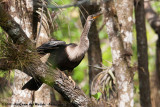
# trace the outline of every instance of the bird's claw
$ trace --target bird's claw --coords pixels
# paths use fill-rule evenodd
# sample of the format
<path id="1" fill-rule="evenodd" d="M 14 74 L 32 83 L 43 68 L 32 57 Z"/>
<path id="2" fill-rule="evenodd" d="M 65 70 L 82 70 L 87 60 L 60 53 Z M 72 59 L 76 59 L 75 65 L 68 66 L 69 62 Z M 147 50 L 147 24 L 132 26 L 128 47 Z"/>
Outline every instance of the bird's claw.
<path id="1" fill-rule="evenodd" d="M 69 78 L 73 84 L 74 89 L 76 85 L 76 84 L 74 80 L 73 80 L 71 76 L 69 76 Z"/>

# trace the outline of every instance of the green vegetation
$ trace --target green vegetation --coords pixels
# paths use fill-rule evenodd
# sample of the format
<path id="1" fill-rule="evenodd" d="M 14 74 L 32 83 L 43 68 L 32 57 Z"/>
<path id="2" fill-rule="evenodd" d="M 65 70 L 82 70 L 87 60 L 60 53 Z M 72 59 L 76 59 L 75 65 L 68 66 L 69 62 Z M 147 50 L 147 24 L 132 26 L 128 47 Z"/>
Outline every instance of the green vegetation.
<path id="1" fill-rule="evenodd" d="M 56 11 L 57 15 L 55 20 L 54 21 L 54 25 L 58 26 L 57 27 L 52 34 L 53 37 L 59 40 L 62 40 L 68 42 L 66 43 L 73 42 L 78 42 L 82 31 L 82 26 L 80 21 L 79 12 L 80 10 L 76 7 L 70 7 L 72 8 L 56 9 Z M 86 56 L 79 66 L 74 69 L 73 78 L 82 88 L 86 94 L 89 94 L 89 86 L 88 82 L 89 80 L 87 74 L 88 76 L 88 63 L 87 58 Z M 105 27 L 99 32 L 99 36 L 101 41 L 102 57 L 103 61 L 103 66 L 106 67 L 111 66 L 112 60 L 111 48 L 110 48 L 107 34 L 106 33 L 106 29 Z M 148 23 L 147 24 L 147 34 L 148 42 L 149 66 L 149 70 L 151 74 L 154 70 L 155 72 L 155 45 L 157 37 L 156 35 Z M 132 63 L 134 66 L 134 63 L 137 64 L 137 53 L 136 36 L 135 27 L 133 27 L 133 43 L 132 47 L 133 51 Z M 138 75 L 136 71 L 134 78 L 135 86 L 135 101 L 137 104 L 138 100 L 139 88 Z M 52 0 L 52 4 L 57 5 L 63 5 L 71 3 L 72 0 L 54 0 L 54 3 Z M 160 2 L 156 2 L 152 4 L 152 5 L 157 12 L 160 13 Z M 0 59 L 4 53 L 1 46 L 3 45 L 5 51 L 5 47 L 3 43 L 2 45 L 2 39 L 0 39 Z M 97 94 L 93 95 L 97 100 L 100 98 L 101 94 L 99 91 Z M 103 24 L 101 20 L 97 20 L 98 28 Z M 1 72 L 0 70 L 0 77 L 4 77 L 4 74 L 5 76 L 7 72 Z M 2 29 L 0 29 L 0 35 L 3 39 L 4 38 L 6 37 L 2 36 Z M 21 62 L 21 64 L 27 63 L 25 62 Z M 24 55 L 24 53 L 19 54 L 22 55 Z M 7 56 L 9 53 L 7 54 L 6 52 Z M 18 57 L 21 58 L 21 56 Z"/>
<path id="2" fill-rule="evenodd" d="M 76 7 L 72 7 L 70 8 L 57 10 L 57 12 L 60 12 L 55 22 L 56 23 L 58 24 L 58 29 L 54 31 L 53 36 L 60 40 L 63 40 L 69 42 L 76 42 L 78 41 L 82 31 L 82 27 L 80 22 L 79 13 L 79 9 Z M 86 94 L 89 94 L 89 86 L 88 82 L 89 80 L 87 76 L 86 78 L 86 74 L 88 74 L 88 64 L 87 57 L 85 57 L 85 58 L 81 63 L 79 66 L 74 69 L 73 78 L 77 83 L 81 85 L 81 83 L 85 81 L 85 85 L 82 85 L 82 88 Z M 155 45 L 157 37 L 157 36 L 152 29 L 148 23 L 146 22 L 147 35 L 148 41 L 149 66 L 149 70 L 151 75 L 155 70 Z M 106 27 L 104 27 L 99 33 L 99 37 L 101 41 L 102 57 L 103 61 L 103 65 L 107 67 L 110 66 L 111 66 L 112 60 L 111 48 L 110 48 L 107 34 L 106 33 Z M 135 26 L 134 24 L 133 31 L 133 43 L 132 48 L 133 50 L 132 65 L 137 65 L 137 53 L 136 34 Z M 138 73 L 136 70 L 134 78 L 135 88 L 135 103 L 139 103 L 138 100 L 139 102 L 138 96 L 139 98 L 139 86 L 138 77 Z M 59 5 L 64 5 L 70 3 L 71 3 L 72 0 L 68 1 L 69 0 L 56 0 L 55 2 Z M 152 3 L 152 5 L 157 12 L 160 13 L 160 2 L 156 2 Z M 100 20 L 97 20 L 98 27 L 99 29 L 102 24 L 102 19 L 98 19 Z"/>
<path id="3" fill-rule="evenodd" d="M 99 100 L 102 94 L 102 93 L 99 92 L 94 95 L 91 95 L 98 100 Z"/>

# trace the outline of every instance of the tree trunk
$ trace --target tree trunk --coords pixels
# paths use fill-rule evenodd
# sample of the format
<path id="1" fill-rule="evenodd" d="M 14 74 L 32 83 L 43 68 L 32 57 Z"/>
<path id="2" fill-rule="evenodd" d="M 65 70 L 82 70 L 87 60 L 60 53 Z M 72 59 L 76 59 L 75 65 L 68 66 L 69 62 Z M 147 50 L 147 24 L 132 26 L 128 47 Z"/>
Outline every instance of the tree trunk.
<path id="1" fill-rule="evenodd" d="M 96 25 L 96 24 L 95 20 L 92 25 L 88 34 L 89 42 L 90 44 L 88 52 L 88 56 L 89 72 L 89 78 L 90 94 L 90 98 L 92 93 L 91 90 L 91 85 L 92 81 L 96 75 L 102 71 L 103 70 L 98 68 L 102 67 L 102 55 L 100 46 L 100 42 L 98 33 Z M 100 6 L 96 5 L 85 4 L 79 7 L 81 11 L 80 16 L 83 27 L 84 25 L 86 20 L 88 16 L 89 15 L 93 14 L 97 12 L 98 12 L 99 8 L 99 7 Z"/>
<path id="2" fill-rule="evenodd" d="M 33 37 L 32 30 L 32 15 L 33 9 L 32 4 L 32 0 L 29 0 L 26 2 L 14 0 L 12 0 L 8 2 L 8 6 L 10 11 L 9 11 L 11 15 L 14 19 L 21 27 L 25 33 L 26 33 L 29 38 L 32 38 Z M 20 72 L 19 70 L 15 70 L 14 80 L 13 87 L 12 85 L 13 93 L 11 101 L 13 106 L 15 102 L 16 103 L 19 103 L 28 104 L 33 102 L 33 92 L 32 92 L 28 90 L 21 90 L 22 86 L 30 79 L 32 78 L 30 77 L 24 73 Z M 27 17 L 24 17 L 25 16 Z"/>
<path id="3" fill-rule="evenodd" d="M 139 81 L 140 97 L 140 102 L 142 107 L 151 107 L 150 89 L 149 75 L 148 66 L 148 54 L 147 49 L 148 51 L 147 39 L 146 34 L 145 19 L 144 4 L 144 0 L 140 0 L 137 4 L 136 6 L 135 4 L 135 12 L 136 24 L 137 40 L 137 45 L 138 51 L 137 49 L 138 53 L 137 52 L 138 56 L 138 71 Z"/>
<path id="4" fill-rule="evenodd" d="M 123 45 L 126 52 L 130 54 L 129 56 L 128 54 L 127 60 L 129 64 L 130 64 L 132 52 L 132 42 L 133 38 L 132 40 L 133 36 L 132 38 L 133 34 L 132 36 L 133 24 L 133 0 L 119 0 L 116 2 L 116 6 L 117 14 L 120 26 L 120 32 L 124 34 L 122 35 Z"/>
<path id="5" fill-rule="evenodd" d="M 42 2 L 29 0 L 25 1 L 21 1 L 13 0 L 8 3 L 10 8 L 10 13 L 17 23 L 21 25 L 21 27 L 30 39 L 36 41 L 36 45 L 37 47 L 41 45 L 43 43 L 48 41 L 49 39 L 48 35 L 50 32 L 51 31 L 47 29 L 50 28 L 46 25 L 50 25 L 45 23 L 48 23 L 43 21 L 46 20 L 47 20 L 45 16 L 46 12 L 46 9 L 43 8 L 38 15 L 37 10 L 38 12 L 41 7 L 37 4 L 39 3 L 42 4 Z M 21 87 L 32 77 L 29 77 L 25 74 L 16 70 L 15 70 L 16 71 L 15 73 L 13 90 L 12 103 L 19 102 L 18 98 L 19 100 L 20 98 L 22 102 L 28 103 L 47 103 L 47 104 L 51 103 L 51 96 L 50 87 L 43 84 L 43 87 L 41 88 L 37 92 L 33 92 L 28 90 L 21 90 Z M 48 58 L 49 55 L 47 55 L 41 58 L 42 62 L 46 62 Z M 27 99 L 27 95 L 23 96 L 21 96 L 22 92 L 24 94 L 30 94 L 32 95 L 28 95 L 29 98 Z M 34 3 L 35 8 L 34 6 L 34 13 L 33 10 L 33 3 Z M 31 25 L 33 21 L 35 25 Z M 43 18 L 37 16 L 43 16 L 41 17 Z M 23 84 L 22 82 L 23 79 Z M 21 93 L 18 92 L 20 91 Z M 26 98 L 21 98 L 24 97 Z M 41 18 L 41 20 L 39 19 Z M 45 3 L 44 4 L 45 6 Z M 34 18 L 35 17 L 37 18 Z M 47 26 L 44 26 L 45 25 Z M 25 101 L 26 99 L 26 102 Z"/>
<path id="6" fill-rule="evenodd" d="M 16 68 L 22 70 L 22 69 L 24 70 L 22 71 L 31 76 L 39 79 L 43 82 L 50 86 L 55 88 L 65 99 L 76 107 L 88 107 L 86 106 L 90 103 L 88 98 L 84 93 L 78 86 L 74 87 L 74 83 L 69 80 L 69 78 L 60 71 L 58 70 L 54 70 L 50 67 L 40 61 L 39 57 L 36 57 L 37 53 L 38 52 L 32 51 L 36 49 L 34 44 L 31 41 L 26 35 L 21 28 L 6 11 L 2 8 L 2 4 L 0 4 L 0 25 L 2 28 L 9 36 L 13 41 L 13 43 L 12 43 L 15 47 L 14 46 L 13 50 L 15 49 L 15 52 L 19 52 L 20 51 L 26 58 L 26 55 L 30 54 L 31 55 L 27 61 L 30 61 L 22 65 L 20 65 L 18 64 L 16 67 L 14 62 L 18 60 L 12 60 L 8 57 L 6 58 L 0 59 L 0 69 L 5 70 L 11 69 L 15 69 Z M 14 48 L 18 45 L 19 46 L 21 46 L 21 48 L 16 49 Z M 15 58 L 17 55 L 18 54 L 15 54 Z M 23 48 L 21 51 L 19 50 L 22 48 Z M 20 63 L 19 60 L 17 63 Z"/>
<path id="7" fill-rule="evenodd" d="M 151 80 L 154 80 L 151 83 L 151 92 L 152 106 L 154 107 L 158 107 L 160 104 L 159 100 L 160 96 L 159 89 L 160 91 L 160 18 L 159 16 L 152 8 L 149 1 L 145 1 L 144 5 L 146 18 L 150 25 L 158 36 L 158 38 L 156 44 L 156 70 Z"/>
<path id="8" fill-rule="evenodd" d="M 32 104 L 34 99 L 33 100 L 34 93 L 32 91 L 26 90 L 21 90 L 21 89 L 25 82 L 26 82 L 32 77 L 30 77 L 24 73 L 18 70 L 15 70 L 14 79 L 13 86 L 11 87 L 13 91 L 13 93 L 11 99 L 11 104 L 13 105 L 17 103 L 28 104 Z"/>
<path id="9" fill-rule="evenodd" d="M 108 32 L 109 40 L 111 48 L 113 62 L 113 66 L 115 70 L 116 81 L 116 85 L 118 94 L 118 99 L 117 106 L 121 107 L 133 107 L 134 105 L 133 94 L 134 96 L 133 89 L 133 72 L 131 68 L 127 59 L 129 56 L 130 58 L 130 54 L 126 53 L 124 45 L 125 42 L 122 40 L 125 40 L 125 39 L 122 38 L 125 36 L 129 36 L 129 38 L 131 38 L 132 35 L 129 34 L 125 35 L 123 33 L 119 33 L 121 32 L 121 26 L 120 22 L 123 20 L 118 20 L 117 12 L 116 11 L 115 4 L 113 1 L 109 1 L 105 3 L 103 3 L 102 8 L 103 13 L 104 11 L 104 16 L 106 20 L 107 34 Z M 130 40 L 131 39 L 126 39 L 127 44 L 128 43 L 130 43 Z M 125 18 L 124 23 L 128 22 L 127 18 Z M 124 29 L 124 32 L 126 32 L 129 30 Z M 129 27 L 131 28 L 132 25 L 131 23 Z M 132 16 L 128 15 L 130 16 L 132 20 Z M 122 4 L 118 4 L 116 5 L 120 5 Z M 129 49 L 132 47 L 128 47 Z M 124 27 L 126 27 L 125 24 Z M 132 43 L 132 40 L 131 41 Z"/>

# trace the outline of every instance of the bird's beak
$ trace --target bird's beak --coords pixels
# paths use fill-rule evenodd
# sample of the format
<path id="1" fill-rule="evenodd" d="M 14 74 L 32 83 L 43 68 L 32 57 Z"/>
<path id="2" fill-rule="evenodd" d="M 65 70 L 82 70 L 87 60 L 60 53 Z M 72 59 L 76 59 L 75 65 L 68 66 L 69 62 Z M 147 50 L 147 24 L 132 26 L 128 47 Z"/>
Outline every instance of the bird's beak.
<path id="1" fill-rule="evenodd" d="M 92 19 L 96 19 L 97 18 L 101 15 L 102 15 L 102 12 L 98 12 L 98 13 L 92 15 Z"/>

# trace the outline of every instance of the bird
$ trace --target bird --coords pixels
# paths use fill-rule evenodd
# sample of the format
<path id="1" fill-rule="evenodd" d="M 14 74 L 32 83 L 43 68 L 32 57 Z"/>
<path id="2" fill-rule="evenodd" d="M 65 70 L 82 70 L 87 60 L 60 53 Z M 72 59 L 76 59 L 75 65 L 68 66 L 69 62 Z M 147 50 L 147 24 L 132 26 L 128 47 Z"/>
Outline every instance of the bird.
<path id="1" fill-rule="evenodd" d="M 75 88 L 75 83 L 70 76 L 74 68 L 78 66 L 84 57 L 89 47 L 89 44 L 88 33 L 90 29 L 92 23 L 95 19 L 101 15 L 101 13 L 100 12 L 93 15 L 89 15 L 87 18 L 84 28 L 80 37 L 80 41 L 78 44 L 74 43 L 65 44 L 67 43 L 66 42 L 57 40 L 52 40 L 45 43 L 41 45 L 41 46 L 37 48 L 37 52 L 41 55 L 46 55 L 44 54 L 50 53 L 50 55 L 47 62 L 49 64 L 54 68 L 56 68 L 56 67 L 62 71 L 63 71 L 67 70 L 68 72 L 69 80 L 70 78 L 72 82 L 73 81 Z M 34 91 L 36 91 L 41 87 L 42 83 L 41 81 L 33 78 L 27 82 L 22 88 L 22 90 L 27 89 Z"/>

